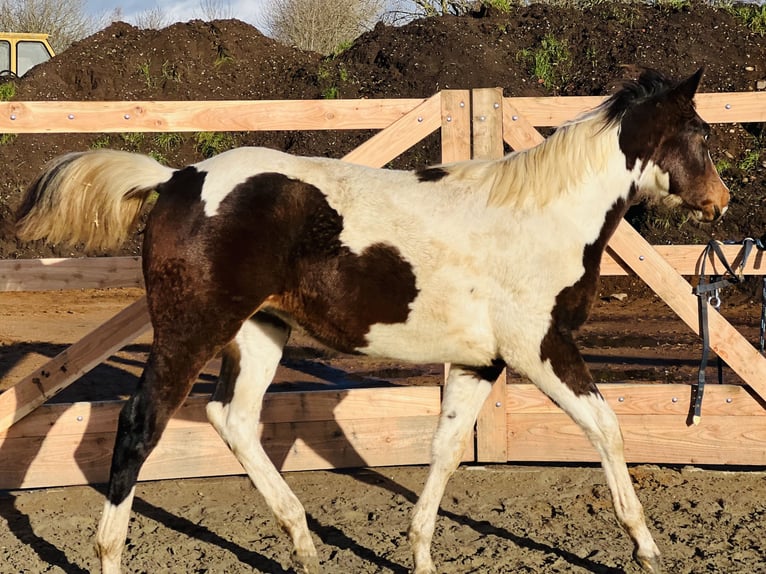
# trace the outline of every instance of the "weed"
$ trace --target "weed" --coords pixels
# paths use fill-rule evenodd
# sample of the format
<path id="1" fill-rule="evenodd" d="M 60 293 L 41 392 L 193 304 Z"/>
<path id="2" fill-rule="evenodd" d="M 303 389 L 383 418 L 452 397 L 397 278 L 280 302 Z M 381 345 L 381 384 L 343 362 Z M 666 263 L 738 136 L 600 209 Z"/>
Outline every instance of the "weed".
<path id="1" fill-rule="evenodd" d="M 147 61 L 139 66 L 138 72 L 142 75 L 146 87 L 151 88 L 154 86 L 154 82 L 151 73 L 150 65 Z"/>
<path id="2" fill-rule="evenodd" d="M 657 5 L 661 8 L 671 11 L 680 11 L 689 8 L 691 4 L 690 0 L 657 0 Z"/>
<path id="3" fill-rule="evenodd" d="M 107 134 L 102 134 L 95 140 L 90 145 L 91 149 L 99 149 L 106 148 L 110 147 L 111 143 L 110 136 Z"/>
<path id="4" fill-rule="evenodd" d="M 161 76 L 163 81 L 168 81 L 181 82 L 181 74 L 175 64 L 165 61 L 161 67 Z"/>
<path id="5" fill-rule="evenodd" d="M 334 58 L 338 56 L 350 48 L 353 44 L 352 40 L 347 40 L 342 42 L 335 47 L 331 53 L 331 57 Z"/>
<path id="6" fill-rule="evenodd" d="M 752 31 L 762 36 L 766 35 L 766 5 L 746 4 L 732 4 L 725 5 L 725 9 L 736 18 L 740 20 Z"/>
<path id="7" fill-rule="evenodd" d="M 136 151 L 140 147 L 144 140 L 144 134 L 141 132 L 125 132 L 120 134 L 121 139 L 123 144 L 122 149 L 126 149 L 132 151 Z"/>
<path id="8" fill-rule="evenodd" d="M 350 75 L 347 69 L 341 65 L 338 66 L 337 70 L 333 70 L 331 64 L 331 60 L 326 60 L 319 64 L 317 75 L 317 79 L 322 90 L 322 99 L 336 99 L 340 97 L 340 89 L 337 84 L 341 84 L 348 83 L 350 79 Z"/>
<path id="9" fill-rule="evenodd" d="M 233 136 L 226 132 L 198 132 L 195 137 L 197 150 L 205 157 L 208 158 L 235 147 L 235 142 Z"/>
<path id="10" fill-rule="evenodd" d="M 167 152 L 183 144 L 184 138 L 181 134 L 174 132 L 163 132 L 157 134 L 154 138 L 155 143 L 163 150 Z"/>
<path id="11" fill-rule="evenodd" d="M 148 152 L 148 155 L 154 159 L 158 162 L 166 165 L 168 162 L 166 158 L 161 153 L 152 150 Z"/>
<path id="12" fill-rule="evenodd" d="M 739 169 L 744 172 L 748 172 L 758 167 L 759 163 L 760 153 L 760 149 L 748 149 L 745 155 L 742 159 L 738 164 Z"/>
<path id="13" fill-rule="evenodd" d="M 14 141 L 15 141 L 17 134 L 13 133 L 3 133 L 1 134 L 0 135 L 0 146 L 2 146 L 10 144 Z"/>
<path id="14" fill-rule="evenodd" d="M 322 91 L 322 99 L 339 99 L 339 89 L 335 86 L 329 86 Z"/>
<path id="15" fill-rule="evenodd" d="M 8 81 L 0 83 L 0 101 L 9 101 L 15 96 L 16 88 L 15 83 Z"/>
<path id="16" fill-rule="evenodd" d="M 719 159 L 715 164 L 716 169 L 720 176 L 729 171 L 732 167 L 731 162 L 727 159 Z"/>
<path id="17" fill-rule="evenodd" d="M 531 72 L 546 88 L 551 89 L 562 83 L 570 65 L 571 57 L 566 41 L 559 40 L 551 34 L 546 34 L 541 41 L 538 48 L 534 50 L 524 49 L 517 54 L 517 59 L 526 61 L 531 63 Z"/>
<path id="18" fill-rule="evenodd" d="M 223 46 L 218 46 L 216 58 L 214 61 L 214 67 L 217 68 L 234 61 L 234 59 Z"/>
<path id="19" fill-rule="evenodd" d="M 516 3 L 511 0 L 484 0 L 484 4 L 485 4 L 489 7 L 502 13 L 510 13 L 511 9 Z"/>

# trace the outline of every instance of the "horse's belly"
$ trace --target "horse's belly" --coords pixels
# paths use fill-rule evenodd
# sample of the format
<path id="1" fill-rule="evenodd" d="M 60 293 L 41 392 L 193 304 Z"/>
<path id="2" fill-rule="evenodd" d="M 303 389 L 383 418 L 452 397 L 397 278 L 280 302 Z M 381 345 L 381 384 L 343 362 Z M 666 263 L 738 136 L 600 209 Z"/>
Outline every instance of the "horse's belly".
<path id="1" fill-rule="evenodd" d="M 405 323 L 389 325 L 385 324 L 372 325 L 366 337 L 367 345 L 357 349 L 361 353 L 372 356 L 386 357 L 414 363 L 429 363 L 448 362 L 467 365 L 489 365 L 497 356 L 497 346 L 493 331 L 486 325 L 473 321 L 468 324 L 461 322 L 454 324 L 444 324 L 419 321 L 415 319 Z"/>

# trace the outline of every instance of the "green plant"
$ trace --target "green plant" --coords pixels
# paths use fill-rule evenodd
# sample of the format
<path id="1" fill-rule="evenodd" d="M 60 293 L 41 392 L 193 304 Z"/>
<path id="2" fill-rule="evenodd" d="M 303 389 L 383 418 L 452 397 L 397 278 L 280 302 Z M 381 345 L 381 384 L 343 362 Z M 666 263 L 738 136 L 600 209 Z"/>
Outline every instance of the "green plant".
<path id="1" fill-rule="evenodd" d="M 140 147 L 144 140 L 144 134 L 141 132 L 125 132 L 120 134 L 120 137 L 122 141 L 122 148 L 127 149 L 131 151 L 135 151 Z"/>
<path id="2" fill-rule="evenodd" d="M 353 44 L 353 40 L 344 40 L 334 48 L 331 54 L 331 57 L 335 58 L 350 48 Z"/>
<path id="3" fill-rule="evenodd" d="M 727 159 L 719 159 L 715 164 L 716 169 L 719 174 L 722 175 L 730 170 L 732 166 L 731 162 Z"/>
<path id="4" fill-rule="evenodd" d="M 161 76 L 164 81 L 170 81 L 181 82 L 181 74 L 175 64 L 165 61 L 161 67 Z"/>
<path id="5" fill-rule="evenodd" d="M 224 51 L 220 50 L 217 55 L 216 59 L 214 61 L 214 68 L 219 68 L 234 61 L 234 58 L 230 56 Z"/>
<path id="6" fill-rule="evenodd" d="M 740 20 L 752 31 L 762 36 L 766 35 L 766 5 L 746 4 L 732 4 L 727 3 L 723 8 L 736 18 Z"/>
<path id="7" fill-rule="evenodd" d="M 232 135 L 226 132 L 198 132 L 195 136 L 197 150 L 206 158 L 211 157 L 234 147 L 236 143 Z"/>
<path id="8" fill-rule="evenodd" d="M 146 87 L 151 88 L 155 85 L 152 77 L 151 72 L 150 66 L 148 62 L 139 65 L 138 71 L 142 76 Z"/>
<path id="9" fill-rule="evenodd" d="M 0 146 L 8 145 L 9 144 L 13 142 L 16 138 L 17 134 L 13 133 L 3 133 L 1 134 L 0 135 Z"/>
<path id="10" fill-rule="evenodd" d="M 742 159 L 738 164 L 738 167 L 741 171 L 746 172 L 750 171 L 756 168 L 759 164 L 760 153 L 760 149 L 750 149 L 746 151 L 745 155 Z"/>
<path id="11" fill-rule="evenodd" d="M 533 50 L 525 49 L 520 51 L 517 55 L 517 59 L 525 61 L 531 64 L 531 72 L 546 88 L 551 89 L 562 83 L 568 71 L 571 60 L 571 56 L 565 40 L 559 40 L 549 33 L 543 37 L 538 48 Z"/>
<path id="12" fill-rule="evenodd" d="M 672 11 L 679 11 L 690 7 L 691 3 L 690 0 L 657 0 L 657 5 L 665 9 Z"/>
<path id="13" fill-rule="evenodd" d="M 515 3 L 511 0 L 484 0 L 483 3 L 491 8 L 503 13 L 509 13 L 514 5 Z"/>
<path id="14" fill-rule="evenodd" d="M 322 99 L 339 99 L 339 89 L 335 86 L 329 86 L 322 91 Z"/>
<path id="15" fill-rule="evenodd" d="M 96 139 L 92 142 L 90 147 L 93 149 L 99 149 L 106 148 L 110 147 L 111 143 L 110 136 L 107 134 L 102 134 Z"/>
<path id="16" fill-rule="evenodd" d="M 184 138 L 181 134 L 174 132 L 162 132 L 155 135 L 154 141 L 163 151 L 169 151 L 183 144 Z"/>
<path id="17" fill-rule="evenodd" d="M 16 90 L 16 86 L 14 82 L 7 81 L 0 83 L 0 101 L 9 101 L 15 96 Z"/>
<path id="18" fill-rule="evenodd" d="M 168 162 L 166 158 L 160 153 L 156 151 L 153 150 L 148 152 L 148 155 L 154 159 L 158 162 L 163 164 L 167 164 Z"/>

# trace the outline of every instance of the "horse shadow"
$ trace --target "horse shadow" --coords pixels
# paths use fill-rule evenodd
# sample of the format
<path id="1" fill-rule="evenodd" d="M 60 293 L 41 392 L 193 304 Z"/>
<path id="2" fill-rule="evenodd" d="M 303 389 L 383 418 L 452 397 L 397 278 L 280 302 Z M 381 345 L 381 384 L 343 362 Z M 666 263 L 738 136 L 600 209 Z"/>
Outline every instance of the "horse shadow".
<path id="1" fill-rule="evenodd" d="M 326 431 L 343 442 L 336 450 L 329 450 L 314 433 L 297 433 L 293 440 L 300 440 L 326 461 L 331 468 L 346 467 L 354 470 L 331 471 L 351 475 L 358 481 L 402 497 L 414 506 L 418 497 L 416 493 L 368 466 L 333 415 L 336 406 L 327 406 L 327 413 L 320 413 L 327 422 Z M 229 551 L 243 563 L 259 571 L 277 574 L 288 574 L 282 565 L 270 558 L 224 538 L 207 527 L 177 515 L 136 496 L 132 507 L 135 512 L 184 535 Z M 360 387 L 395 386 L 390 382 L 363 374 L 350 373 L 327 364 L 320 355 L 302 349 L 291 357 L 289 353 L 283 363 L 294 372 L 307 374 L 305 381 L 299 378 L 286 385 L 274 385 L 269 392 L 279 392 L 287 390 L 333 389 L 342 391 Z M 69 573 L 84 574 L 88 571 L 72 562 L 61 548 L 35 532 L 31 519 L 16 502 L 18 496 L 12 491 L 0 492 L 0 513 L 19 542 L 31 548 L 44 563 L 60 567 Z M 484 536 L 490 535 L 505 539 L 520 547 L 557 556 L 573 565 L 598 574 L 625 574 L 622 569 L 611 568 L 567 551 L 514 533 L 490 523 L 440 508 L 439 515 L 471 529 Z M 110 387 L 117 385 L 121 393 L 130 394 L 137 383 L 137 376 L 127 371 L 126 367 L 142 367 L 141 360 L 114 356 L 56 396 L 53 402 L 67 402 L 86 393 L 89 399 L 93 396 L 103 399 L 103 380 L 110 380 Z M 325 523 L 319 518 L 307 512 L 308 525 L 323 544 L 351 552 L 366 562 L 399 574 L 409 572 L 408 568 L 376 554 L 339 527 Z M 102 471 L 95 471 L 91 450 L 75 450 L 75 459 L 89 485 L 104 496 L 106 478 Z M 281 467 L 290 453 L 290 441 L 280 441 L 270 447 L 269 455 L 277 468 Z M 217 380 L 214 376 L 202 374 L 192 393 L 211 393 Z M 67 345 L 34 345 L 35 351 L 54 357 Z M 0 445 L 0 461 L 19 456 L 9 444 L 14 441 L 4 441 Z M 31 463 L 39 452 L 27 444 L 24 456 Z M 134 353 L 148 352 L 148 345 L 131 345 L 126 348 Z M 105 450 L 110 456 L 113 437 L 105 438 Z M 89 427 L 84 434 L 98 431 Z M 4 367 L 0 374 L 5 375 L 9 367 Z M 18 475 L 18 483 L 23 482 L 24 476 Z"/>

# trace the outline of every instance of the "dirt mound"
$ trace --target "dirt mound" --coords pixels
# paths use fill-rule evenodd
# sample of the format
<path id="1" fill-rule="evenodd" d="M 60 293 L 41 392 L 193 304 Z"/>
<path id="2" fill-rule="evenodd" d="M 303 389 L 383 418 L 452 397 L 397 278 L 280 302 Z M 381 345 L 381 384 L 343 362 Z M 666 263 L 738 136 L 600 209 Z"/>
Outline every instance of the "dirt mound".
<path id="1" fill-rule="evenodd" d="M 636 65 L 651 66 L 681 77 L 704 65 L 706 70 L 701 91 L 751 91 L 766 74 L 766 41 L 729 12 L 696 3 L 684 9 L 621 3 L 603 3 L 583 10 L 542 5 L 515 8 L 509 15 L 487 10 L 462 17 L 440 17 L 414 21 L 400 28 L 379 24 L 337 57 L 324 57 L 278 44 L 248 24 L 235 20 L 178 23 L 161 30 L 143 30 L 119 22 L 83 40 L 17 82 L 17 100 L 166 100 L 368 98 L 423 97 L 442 89 L 502 86 L 506 95 L 599 95 L 607 93 L 621 77 L 634 73 Z M 706 242 L 711 236 L 734 239 L 762 234 L 766 208 L 762 191 L 764 175 L 759 126 L 725 126 L 715 128 L 713 144 L 715 160 L 725 160 L 729 166 L 723 173 L 734 194 L 729 215 L 716 227 L 697 228 L 654 209 L 639 208 L 629 214 L 642 233 L 655 243 Z M 72 255 L 78 251 L 37 244 L 18 244 L 9 225 L 22 192 L 47 160 L 60 153 L 99 145 L 159 154 L 174 166 L 200 160 L 204 153 L 192 135 L 182 135 L 171 145 L 160 148 L 156 138 L 113 134 L 68 134 L 60 135 L 19 135 L 0 148 L 5 174 L 0 186 L 0 258 Z M 370 135 L 360 132 L 233 133 L 228 145 L 264 145 L 298 154 L 340 156 Z M 439 136 L 433 136 L 391 164 L 397 167 L 410 167 L 439 161 Z M 535 74 L 533 68 L 534 55 L 542 48 L 567 55 Z M 120 251 L 134 253 L 140 248 L 135 240 Z"/>

